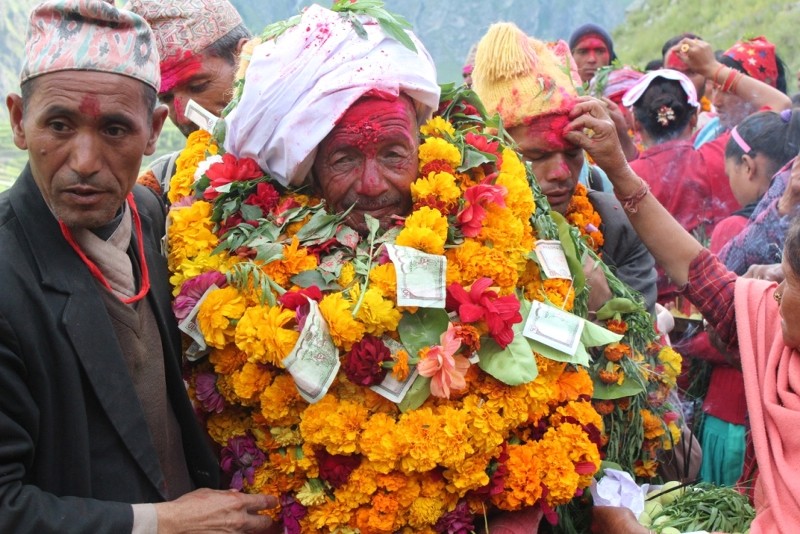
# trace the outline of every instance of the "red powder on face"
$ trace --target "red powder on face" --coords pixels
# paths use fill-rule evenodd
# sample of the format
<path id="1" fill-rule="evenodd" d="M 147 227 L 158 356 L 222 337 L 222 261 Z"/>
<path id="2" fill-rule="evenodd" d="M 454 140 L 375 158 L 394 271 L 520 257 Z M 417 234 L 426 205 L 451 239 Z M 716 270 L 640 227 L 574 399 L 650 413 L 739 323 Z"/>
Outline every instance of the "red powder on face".
<path id="1" fill-rule="evenodd" d="M 583 38 L 577 43 L 576 48 L 579 49 L 587 49 L 593 51 L 597 53 L 608 49 L 604 41 L 598 35 L 594 34 L 589 34 Z"/>
<path id="2" fill-rule="evenodd" d="M 343 129 L 347 134 L 355 136 L 357 140 L 357 145 L 360 150 L 365 151 L 370 147 L 375 147 L 383 132 L 382 117 L 394 117 L 407 112 L 405 102 L 399 98 L 384 93 L 379 96 L 374 95 L 363 97 L 347 110 L 337 123 L 337 128 Z M 387 100 L 386 96 L 390 96 L 393 100 Z"/>
<path id="3" fill-rule="evenodd" d="M 183 101 L 180 97 L 175 97 L 173 100 L 173 105 L 175 110 L 176 118 L 179 122 L 185 118 L 185 105 Z"/>
<path id="4" fill-rule="evenodd" d="M 564 131 L 570 121 L 569 117 L 565 114 L 549 114 L 547 115 L 534 117 L 525 121 L 525 125 L 530 133 L 531 137 L 539 137 L 544 139 L 552 150 L 573 150 L 575 146 L 564 139 Z"/>
<path id="5" fill-rule="evenodd" d="M 100 114 L 100 105 L 98 99 L 93 95 L 89 94 L 84 96 L 81 102 L 79 107 L 79 111 L 84 114 L 89 115 L 93 117 L 98 117 Z"/>
<path id="6" fill-rule="evenodd" d="M 161 83 L 159 91 L 161 93 L 170 91 L 177 86 L 183 83 L 196 73 L 202 68 L 202 57 L 187 50 L 177 56 L 173 56 L 162 61 L 160 65 L 161 73 Z"/>
<path id="7" fill-rule="evenodd" d="M 664 68 L 676 70 L 683 72 L 689 71 L 687 64 L 670 49 L 666 54 Z"/>

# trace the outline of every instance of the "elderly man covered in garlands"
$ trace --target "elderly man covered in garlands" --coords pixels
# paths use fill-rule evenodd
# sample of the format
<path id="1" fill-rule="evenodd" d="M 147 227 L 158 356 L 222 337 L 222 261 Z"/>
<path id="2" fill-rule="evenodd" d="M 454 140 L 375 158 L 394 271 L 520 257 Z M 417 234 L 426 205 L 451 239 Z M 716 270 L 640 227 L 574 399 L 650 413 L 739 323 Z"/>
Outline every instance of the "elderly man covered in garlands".
<path id="1" fill-rule="evenodd" d="M 675 430 L 664 398 L 680 367 L 679 357 L 650 343 L 656 339 L 641 299 L 625 288 L 598 259 L 597 266 L 609 274 L 616 299 L 598 313 L 610 330 L 584 320 L 588 298 L 580 257 L 593 253 L 575 228 L 553 217 L 529 170 L 487 119 L 476 96 L 448 89 L 441 106 L 434 65 L 422 44 L 377 2 L 340 0 L 330 9 L 312 5 L 300 16 L 267 28 L 243 73 L 230 111 L 212 134 L 192 133 L 171 182 L 169 244 L 176 315 L 192 340 L 190 386 L 234 488 L 281 495 L 277 517 L 289 532 L 469 532 L 498 510 L 521 513 L 528 531 L 535 531 L 540 513 L 556 524 L 559 508 L 581 496 L 599 468 L 604 443 L 623 443 L 641 465 L 670 443 Z M 594 390 L 587 348 L 607 346 L 609 377 L 632 396 L 619 416 L 642 429 L 637 440 L 604 435 L 603 419 L 591 402 Z M 612 457 L 633 472 L 634 459 Z"/>

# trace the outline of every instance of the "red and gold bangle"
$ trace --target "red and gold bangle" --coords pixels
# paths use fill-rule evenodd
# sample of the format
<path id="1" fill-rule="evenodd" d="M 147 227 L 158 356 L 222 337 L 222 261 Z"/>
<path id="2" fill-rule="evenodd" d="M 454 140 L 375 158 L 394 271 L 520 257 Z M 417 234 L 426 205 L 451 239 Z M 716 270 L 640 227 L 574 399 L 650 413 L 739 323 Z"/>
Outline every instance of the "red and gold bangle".
<path id="1" fill-rule="evenodd" d="M 717 86 L 721 85 L 718 80 L 718 76 L 720 72 L 723 68 L 726 68 L 726 65 L 722 64 L 720 64 L 718 68 L 715 71 L 712 78 L 713 83 Z"/>
<path id="2" fill-rule="evenodd" d="M 621 197 L 615 193 L 615 195 L 621 204 L 623 208 L 627 213 L 634 214 L 638 212 L 639 204 L 646 196 L 650 190 L 649 184 L 640 178 L 640 184 L 638 189 L 632 194 L 625 197 Z"/>

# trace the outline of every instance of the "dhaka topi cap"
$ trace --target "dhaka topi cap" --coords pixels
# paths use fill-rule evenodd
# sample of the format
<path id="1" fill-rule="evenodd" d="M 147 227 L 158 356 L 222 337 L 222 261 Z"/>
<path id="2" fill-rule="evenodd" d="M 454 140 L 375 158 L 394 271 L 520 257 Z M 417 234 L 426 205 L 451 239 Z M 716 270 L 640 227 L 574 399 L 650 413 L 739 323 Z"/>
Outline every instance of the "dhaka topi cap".
<path id="1" fill-rule="evenodd" d="M 35 5 L 30 15 L 20 84 L 47 73 L 69 70 L 84 70 L 113 73 L 129 76 L 158 89 L 160 82 L 159 59 L 153 35 L 145 20 L 133 13 L 114 7 L 113 3 L 99 0 L 51 0 Z"/>
<path id="2" fill-rule="evenodd" d="M 198 54 L 243 23 L 241 16 L 233 5 L 227 0 L 130 0 L 124 7 L 143 17 L 150 25 L 155 35 L 156 43 L 161 60 L 162 84 L 161 92 L 170 90 L 175 84 L 174 76 L 169 75 L 180 70 L 182 65 L 196 60 Z"/>
<path id="3" fill-rule="evenodd" d="M 332 131 L 340 117 L 361 97 L 372 92 L 394 97 L 405 95 L 413 101 L 419 125 L 438 108 L 440 91 L 432 58 L 418 39 L 410 32 L 405 32 L 415 45 L 415 52 L 386 33 L 374 18 L 363 15 L 357 15 L 367 37 L 360 36 L 352 22 L 332 10 L 313 4 L 305 10 L 300 21 L 280 35 L 256 46 L 245 72 L 244 87 L 238 104 L 225 118 L 225 150 L 238 157 L 253 157 L 263 170 L 284 185 L 301 185 L 311 169 L 319 143 Z"/>
<path id="4" fill-rule="evenodd" d="M 778 74 L 777 59 L 774 45 L 762 36 L 750 39 L 742 40 L 735 43 L 732 47 L 725 51 L 723 55 L 731 58 L 740 63 L 749 76 L 775 87 L 777 86 Z"/>
<path id="5" fill-rule="evenodd" d="M 547 43 L 527 36 L 515 24 L 505 22 L 492 25 L 479 43 L 473 73 L 473 89 L 479 96 L 489 113 L 499 113 L 505 127 L 512 127 L 528 122 L 533 118 L 558 114 L 567 114 L 573 108 L 577 95 L 576 85 L 580 85 L 573 59 L 565 42 Z"/>

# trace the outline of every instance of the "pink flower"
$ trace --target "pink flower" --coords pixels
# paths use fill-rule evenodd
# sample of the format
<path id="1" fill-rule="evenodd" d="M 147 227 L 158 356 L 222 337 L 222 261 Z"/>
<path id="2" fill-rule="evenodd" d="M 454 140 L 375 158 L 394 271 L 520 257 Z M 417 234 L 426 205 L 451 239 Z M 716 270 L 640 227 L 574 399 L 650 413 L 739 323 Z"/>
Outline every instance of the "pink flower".
<path id="1" fill-rule="evenodd" d="M 179 294 L 175 299 L 173 303 L 173 310 L 178 322 L 184 320 L 195 306 L 198 301 L 210 286 L 215 285 L 221 288 L 227 285 L 227 280 L 225 275 L 217 271 L 208 271 L 186 281 L 183 285 Z"/>
<path id="2" fill-rule="evenodd" d="M 464 357 L 456 354 L 461 346 L 461 341 L 457 336 L 455 326 L 450 323 L 446 332 L 441 335 L 441 344 L 431 347 L 417 365 L 417 369 L 420 375 L 432 378 L 430 388 L 433 395 L 442 398 L 450 398 L 450 390 L 458 391 L 466 388 L 466 382 L 464 377 L 470 365 L 469 361 Z"/>
<path id="3" fill-rule="evenodd" d="M 224 399 L 217 389 L 216 384 L 216 374 L 208 372 L 209 373 L 201 373 L 197 375 L 195 384 L 196 390 L 196 395 L 204 410 L 209 413 L 221 413 L 225 407 L 225 403 Z"/>
<path id="4" fill-rule="evenodd" d="M 514 334 L 511 326 L 522 321 L 522 317 L 519 311 L 520 304 L 515 295 L 499 297 L 494 290 L 489 289 L 493 282 L 491 278 L 481 277 L 473 283 L 468 294 L 464 288 L 457 284 L 451 284 L 447 289 L 447 311 L 457 311 L 461 320 L 466 323 L 472 323 L 482 320 L 486 322 L 491 337 L 504 349 L 513 340 Z"/>
<path id="5" fill-rule="evenodd" d="M 467 189 L 464 194 L 466 201 L 464 209 L 456 216 L 463 234 L 468 237 L 474 237 L 478 235 L 480 231 L 487 212 L 485 208 L 488 204 L 492 203 L 501 207 L 505 207 L 504 197 L 507 193 L 507 189 L 502 186 L 496 186 L 488 184 L 479 184 Z"/>
<path id="6" fill-rule="evenodd" d="M 205 175 L 210 180 L 210 184 L 204 193 L 205 200 L 213 200 L 219 195 L 218 188 L 236 181 L 245 181 L 263 176 L 263 172 L 253 158 L 246 158 L 238 159 L 231 154 L 227 153 L 223 155 L 223 161 L 210 166 Z"/>

